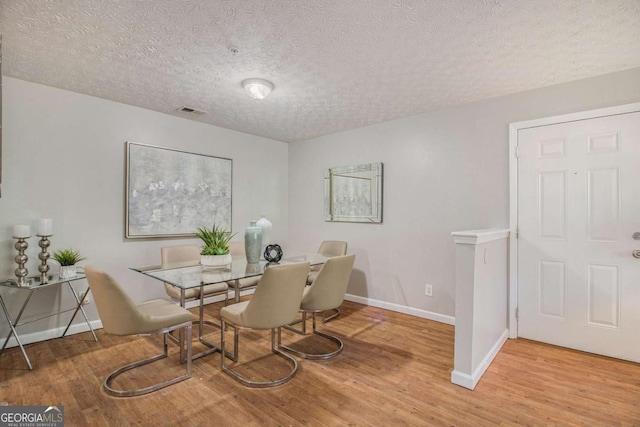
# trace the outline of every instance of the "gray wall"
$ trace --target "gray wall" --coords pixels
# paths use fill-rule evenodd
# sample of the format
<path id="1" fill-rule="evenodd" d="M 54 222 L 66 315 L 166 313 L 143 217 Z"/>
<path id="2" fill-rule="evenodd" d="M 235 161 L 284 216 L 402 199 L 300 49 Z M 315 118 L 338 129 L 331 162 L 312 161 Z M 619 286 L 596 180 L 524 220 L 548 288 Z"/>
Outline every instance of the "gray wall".
<path id="1" fill-rule="evenodd" d="M 413 309 L 414 314 L 454 316 L 455 251 L 451 231 L 508 226 L 508 123 L 517 121 L 640 101 L 640 68 L 609 75 L 448 109 L 292 144 L 286 144 L 104 100 L 10 78 L 4 78 L 3 196 L 0 200 L 0 278 L 14 275 L 12 225 L 34 224 L 38 218 L 51 217 L 55 223 L 51 249 L 72 246 L 87 255 L 90 263 L 106 269 L 123 282 L 136 301 L 165 295 L 162 286 L 128 270 L 132 266 L 157 263 L 161 245 L 195 243 L 196 239 L 133 241 L 123 239 L 124 185 L 124 144 L 126 140 L 233 158 L 233 229 L 241 234 L 249 220 L 264 214 L 273 222 L 273 240 L 294 251 L 313 251 L 324 239 L 346 239 L 357 258 L 349 292 L 367 299 Z M 324 172 L 330 167 L 379 161 L 385 162 L 384 223 L 380 225 L 323 222 Z M 42 292 L 27 315 L 46 314 L 69 300 L 55 292 Z M 30 239 L 28 268 L 32 274 L 37 273 L 37 239 Z M 28 326 L 23 331 L 43 331 L 57 326 L 65 320 L 53 319 Z M 424 297 L 424 283 L 434 285 L 434 297 Z M 0 319 L 0 334 L 6 333 L 7 325 Z M 93 306 L 89 306 L 91 318 L 97 319 Z"/>
<path id="2" fill-rule="evenodd" d="M 357 254 L 356 264 L 348 292 L 386 307 L 390 304 L 414 308 L 412 312 L 434 318 L 433 314 L 452 316 L 454 312 L 455 247 L 450 233 L 454 231 L 509 226 L 508 123 L 640 101 L 640 68 L 630 70 L 429 113 L 291 144 L 289 151 L 289 229 L 291 246 L 303 248 L 316 247 L 324 239 L 341 239 L 349 241 L 349 251 Z M 384 221 L 382 225 L 325 222 L 323 218 L 324 191 L 323 178 L 325 170 L 331 167 L 370 162 L 384 162 Z M 425 283 L 433 284 L 433 297 L 424 296 Z"/>
<path id="3" fill-rule="evenodd" d="M 240 239 L 249 221 L 264 214 L 273 222 L 273 239 L 286 242 L 288 225 L 287 185 L 288 181 L 287 144 L 101 99 L 5 77 L 4 82 L 4 107 L 3 186 L 0 201 L 0 278 L 11 277 L 15 268 L 12 229 L 13 224 L 30 224 L 34 234 L 37 218 L 52 218 L 54 229 L 51 250 L 70 246 L 86 255 L 89 263 L 105 269 L 123 284 L 136 301 L 166 296 L 162 284 L 131 271 L 128 267 L 160 263 L 160 246 L 184 243 L 199 243 L 198 239 L 124 240 L 124 193 L 125 141 L 132 141 L 233 159 L 233 231 L 239 232 L 235 239 Z M 35 296 L 27 316 L 46 314 L 70 301 L 56 292 L 43 291 Z M 37 274 L 37 239 L 34 235 L 30 240 L 28 268 L 31 274 Z M 50 319 L 24 327 L 22 332 L 56 327 L 63 319 Z M 0 333 L 5 334 L 9 330 L 4 319 L 0 317 Z M 90 304 L 91 317 L 97 320 L 97 315 Z M 18 301 L 18 296 L 9 300 L 14 306 Z"/>

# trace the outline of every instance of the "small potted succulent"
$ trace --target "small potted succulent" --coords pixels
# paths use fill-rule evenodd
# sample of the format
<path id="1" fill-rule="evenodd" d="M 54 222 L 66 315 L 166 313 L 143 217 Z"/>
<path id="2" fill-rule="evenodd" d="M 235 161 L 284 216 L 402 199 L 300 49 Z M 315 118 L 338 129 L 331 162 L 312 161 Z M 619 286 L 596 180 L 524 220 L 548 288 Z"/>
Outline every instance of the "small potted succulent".
<path id="1" fill-rule="evenodd" d="M 199 227 L 196 232 L 197 237 L 201 239 L 203 243 L 201 251 L 201 264 L 208 267 L 215 268 L 223 268 L 232 262 L 228 244 L 231 238 L 235 235 L 214 224 L 212 228 Z"/>
<path id="2" fill-rule="evenodd" d="M 54 252 L 52 256 L 54 260 L 58 262 L 60 265 L 59 275 L 61 279 L 66 279 L 74 277 L 77 275 L 77 270 L 76 263 L 85 259 L 79 252 L 69 248 L 65 249 L 62 249 Z"/>

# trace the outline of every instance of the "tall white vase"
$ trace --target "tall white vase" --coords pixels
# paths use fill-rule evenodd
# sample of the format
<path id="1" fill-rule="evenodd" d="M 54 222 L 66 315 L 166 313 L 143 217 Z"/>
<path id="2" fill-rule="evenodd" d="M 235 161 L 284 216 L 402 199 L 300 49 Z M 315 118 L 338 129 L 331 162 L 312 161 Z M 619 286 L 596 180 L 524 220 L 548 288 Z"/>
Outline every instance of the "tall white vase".
<path id="1" fill-rule="evenodd" d="M 250 226 L 245 229 L 245 252 L 246 258 L 248 263 L 258 263 L 260 259 L 261 252 L 262 246 L 262 228 L 256 225 L 256 221 L 250 221 Z"/>
<path id="2" fill-rule="evenodd" d="M 272 224 L 263 214 L 256 223 L 257 226 L 261 227 L 262 231 L 262 243 L 260 255 L 261 258 L 264 259 L 264 253 L 267 245 L 271 244 L 270 237 L 272 228 Z"/>

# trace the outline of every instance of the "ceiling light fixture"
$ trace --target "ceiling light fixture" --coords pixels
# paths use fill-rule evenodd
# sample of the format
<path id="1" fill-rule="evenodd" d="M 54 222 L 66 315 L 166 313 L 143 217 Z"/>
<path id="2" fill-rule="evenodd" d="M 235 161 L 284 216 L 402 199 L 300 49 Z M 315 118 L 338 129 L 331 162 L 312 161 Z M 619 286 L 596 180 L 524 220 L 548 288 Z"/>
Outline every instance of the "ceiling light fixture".
<path id="1" fill-rule="evenodd" d="M 274 85 L 270 82 L 262 79 L 254 78 L 243 80 L 242 85 L 246 91 L 253 99 L 260 100 L 266 98 L 274 88 Z"/>

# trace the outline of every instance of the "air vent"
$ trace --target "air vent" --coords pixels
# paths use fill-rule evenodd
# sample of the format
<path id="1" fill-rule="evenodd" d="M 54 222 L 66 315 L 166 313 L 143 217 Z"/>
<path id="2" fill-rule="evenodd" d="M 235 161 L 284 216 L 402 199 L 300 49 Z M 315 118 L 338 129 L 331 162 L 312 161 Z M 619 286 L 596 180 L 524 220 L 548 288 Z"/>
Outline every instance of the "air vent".
<path id="1" fill-rule="evenodd" d="M 176 111 L 183 114 L 191 116 L 201 116 L 206 114 L 208 114 L 204 111 L 199 110 L 189 107 L 184 106 L 179 108 Z"/>

